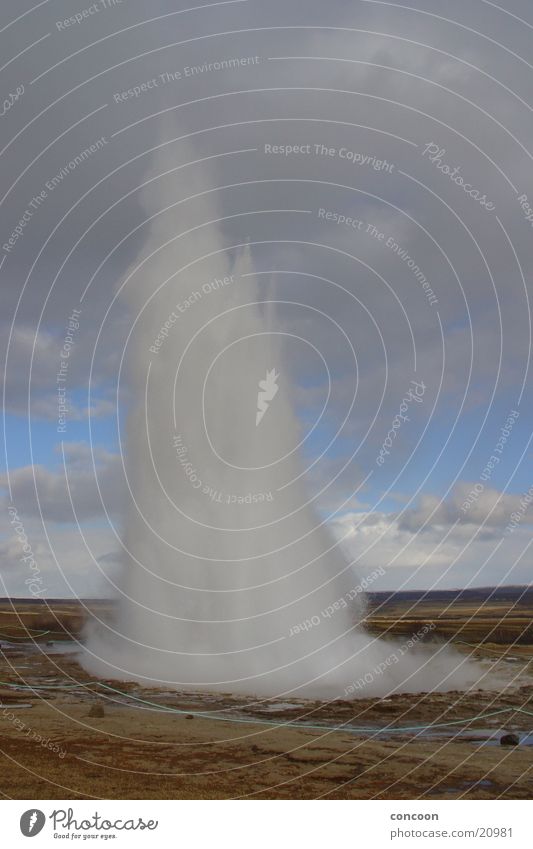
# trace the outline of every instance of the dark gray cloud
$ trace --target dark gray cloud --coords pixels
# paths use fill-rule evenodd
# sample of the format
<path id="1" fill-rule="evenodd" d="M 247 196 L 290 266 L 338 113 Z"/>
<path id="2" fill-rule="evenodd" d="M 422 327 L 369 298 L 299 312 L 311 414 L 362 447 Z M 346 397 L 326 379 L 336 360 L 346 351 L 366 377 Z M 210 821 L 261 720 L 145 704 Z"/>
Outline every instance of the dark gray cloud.
<path id="1" fill-rule="evenodd" d="M 424 485 L 415 504 L 399 515 L 378 511 L 364 520 L 367 529 L 391 518 L 397 535 L 412 534 L 420 545 L 454 526 L 454 538 L 478 532 L 496 538 L 521 496 L 487 487 L 466 513 L 460 508 L 471 486 L 461 468 L 476 437 L 496 430 L 521 397 L 522 423 L 530 406 L 530 317 L 532 233 L 522 196 L 533 206 L 531 69 L 528 65 L 533 22 L 528 0 L 516 0 L 508 11 L 493 4 L 427 3 L 418 12 L 393 3 L 308 0 L 230 3 L 203 9 L 163 0 L 150 4 L 127 0 L 67 26 L 58 25 L 73 13 L 71 3 L 44 4 L 9 27 L 2 97 L 24 86 L 24 92 L 3 117 L 1 244 L 6 244 L 34 196 L 45 194 L 9 251 L 3 251 L 0 334 L 7 413 L 52 422 L 57 416 L 56 380 L 69 314 L 81 307 L 80 323 L 67 370 L 71 421 L 115 419 L 117 397 L 128 410 L 140 400 L 131 394 L 130 368 L 135 320 L 127 296 L 115 297 L 132 265 L 142 257 L 152 232 L 139 187 L 150 179 L 153 215 L 208 185 L 208 200 L 195 200 L 160 213 L 169 240 L 209 214 L 227 248 L 249 241 L 264 290 L 279 301 L 275 314 L 280 328 L 312 342 L 325 358 L 333 378 L 328 408 L 309 454 L 325 446 L 347 414 L 332 455 L 314 467 L 307 483 L 313 493 L 329 480 L 357 448 L 357 456 L 320 503 L 328 511 L 354 491 L 371 469 L 414 371 L 428 385 L 423 406 L 399 434 L 387 470 L 393 488 L 414 489 L 423 475 L 396 483 L 427 424 L 429 447 L 416 464 L 428 471 L 442 448 L 437 470 L 447 487 Z M 46 521 L 64 523 L 74 520 L 62 466 L 12 467 L 10 479 L 17 502 L 30 516 L 39 516 L 36 488 Z M 327 381 L 308 345 L 291 345 L 287 364 L 304 427 L 323 403 Z M 80 520 L 102 519 L 102 507 L 87 446 L 68 447 L 67 466 L 72 497 Z M 196 240 L 163 247 L 157 262 L 147 262 L 130 285 L 142 285 L 147 298 L 203 244 L 209 231 L 200 229 Z M 104 501 L 113 515 L 119 515 L 122 493 L 121 461 L 109 450 L 98 449 L 96 463 Z M 454 168 L 497 207 L 490 213 L 444 172 Z M 31 6 L 9 1 L 0 12 L 3 27 Z M 424 274 L 438 301 L 433 304 L 404 256 Z M 362 222 L 360 229 L 319 215 L 320 209 Z M 265 153 L 265 145 L 300 146 L 300 154 Z M 372 504 L 371 484 L 359 493 L 354 508 Z M 214 66 L 234 57 L 248 60 L 238 67 Z M 425 149 L 430 143 L 443 152 L 432 162 Z M 508 544 L 518 549 L 526 521 Z M 457 416 L 460 422 L 450 445 L 444 445 Z M 187 316 L 193 332 L 202 312 Z M 106 140 L 96 151 L 83 154 L 99 139 Z M 367 163 L 391 162 L 391 171 Z M 431 493 L 452 487 L 444 499 Z M 435 565 L 443 553 L 431 550 Z"/>

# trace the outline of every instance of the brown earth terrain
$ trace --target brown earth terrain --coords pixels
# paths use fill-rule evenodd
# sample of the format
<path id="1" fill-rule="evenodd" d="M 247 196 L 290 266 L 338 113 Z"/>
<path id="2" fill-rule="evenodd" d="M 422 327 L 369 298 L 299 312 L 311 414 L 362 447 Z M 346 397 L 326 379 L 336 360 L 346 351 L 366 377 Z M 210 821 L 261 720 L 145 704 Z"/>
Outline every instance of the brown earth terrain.
<path id="1" fill-rule="evenodd" d="M 0 602 L 0 749 L 1 753 L 0 790 L 5 797 L 21 799 L 110 798 L 269 798 L 404 799 L 495 798 L 528 799 L 533 798 L 533 644 L 523 638 L 529 632 L 533 608 L 507 598 L 490 602 L 400 599 L 385 601 L 371 597 L 367 625 L 373 632 L 403 639 L 418 632 L 428 621 L 437 623 L 430 637 L 453 637 L 457 651 L 477 659 L 495 686 L 470 692 L 393 695 L 386 699 L 361 699 L 328 703 L 308 701 L 249 701 L 229 695 L 205 696 L 185 695 L 161 689 L 148 690 L 133 682 L 94 681 L 77 663 L 68 637 L 80 634 L 86 613 L 77 602 L 22 603 Z M 500 746 L 500 737 L 509 730 L 519 735 L 520 746 Z M 91 601 L 86 605 L 104 615 L 111 613 L 111 604 Z"/>

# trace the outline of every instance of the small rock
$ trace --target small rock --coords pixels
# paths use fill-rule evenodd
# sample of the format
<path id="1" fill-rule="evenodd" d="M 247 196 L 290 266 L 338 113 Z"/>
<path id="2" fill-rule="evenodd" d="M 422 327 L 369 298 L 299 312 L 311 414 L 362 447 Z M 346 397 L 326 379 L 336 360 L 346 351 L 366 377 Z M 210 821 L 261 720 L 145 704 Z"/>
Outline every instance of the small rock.
<path id="1" fill-rule="evenodd" d="M 520 744 L 520 740 L 517 734 L 513 733 L 505 733 L 500 739 L 500 744 L 504 746 L 515 746 Z"/>
<path id="2" fill-rule="evenodd" d="M 185 718 L 188 720 L 194 720 L 194 715 L 192 714 L 187 714 Z"/>
<path id="3" fill-rule="evenodd" d="M 99 703 L 94 703 L 91 707 L 88 714 L 89 717 L 98 718 L 104 717 L 105 715 L 103 706 Z"/>

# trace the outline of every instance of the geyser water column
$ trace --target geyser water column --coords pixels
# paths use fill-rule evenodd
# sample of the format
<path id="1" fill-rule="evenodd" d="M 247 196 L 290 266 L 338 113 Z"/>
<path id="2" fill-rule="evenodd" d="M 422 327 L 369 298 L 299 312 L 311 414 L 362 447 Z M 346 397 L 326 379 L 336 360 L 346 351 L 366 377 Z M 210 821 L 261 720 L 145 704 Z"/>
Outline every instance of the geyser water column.
<path id="1" fill-rule="evenodd" d="M 259 283 L 246 242 L 227 246 L 217 221 L 221 219 L 204 165 L 182 166 L 195 157 L 181 144 L 177 160 L 158 161 L 151 180 L 142 192 L 147 234 L 141 253 L 119 286 L 119 296 L 128 307 L 132 328 L 123 356 L 131 398 L 122 449 L 129 490 L 121 537 L 124 565 L 115 620 L 89 633 L 84 663 L 93 673 L 192 691 L 218 691 L 273 696 L 290 693 L 302 696 L 344 697 L 354 681 L 387 662 L 387 675 L 371 674 L 364 695 L 400 688 L 414 690 L 447 684 L 440 665 L 412 657 L 390 664 L 391 646 L 371 638 L 361 627 L 362 597 L 353 593 L 357 578 L 312 508 L 301 472 L 301 445 L 312 428 L 301 429 L 295 414 L 295 391 L 288 366 L 291 355 L 304 350 L 327 383 L 328 365 L 310 338 L 286 331 L 278 320 L 274 301 L 284 299 Z M 297 307 L 305 318 L 305 304 Z"/>

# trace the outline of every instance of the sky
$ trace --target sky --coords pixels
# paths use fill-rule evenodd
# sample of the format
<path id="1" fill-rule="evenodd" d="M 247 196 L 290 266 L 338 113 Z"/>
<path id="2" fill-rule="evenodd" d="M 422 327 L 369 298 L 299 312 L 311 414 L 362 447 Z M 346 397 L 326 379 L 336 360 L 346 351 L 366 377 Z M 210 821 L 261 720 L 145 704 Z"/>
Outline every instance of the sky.
<path id="1" fill-rule="evenodd" d="M 0 595 L 106 597 L 112 594 L 121 568 L 120 540 L 128 496 L 122 456 L 127 415 L 141 403 L 131 378 L 133 316 L 127 296 L 128 271 L 146 259 L 143 252 L 158 220 L 173 239 L 189 227 L 215 231 L 232 263 L 247 244 L 262 300 L 274 302 L 269 319 L 284 336 L 280 373 L 300 423 L 306 487 L 316 511 L 362 578 L 383 567 L 372 589 L 448 588 L 531 583 L 533 512 L 532 384 L 530 371 L 533 222 L 533 114 L 530 55 L 533 15 L 529 2 L 420 2 L 413 6 L 378 0 L 239 0 L 217 3 L 72 2 L 7 0 L 0 11 L 0 36 L 3 40 L 0 269 L 4 426 L 1 478 Z M 203 303 L 191 303 L 178 319 L 190 329 L 201 318 Z M 147 294 L 158 300 L 154 265 L 143 265 Z M 205 204 L 193 196 L 207 185 L 211 220 L 202 220 Z M 161 250 L 172 268 L 181 243 Z M 224 286 L 205 295 L 224 308 Z"/>

